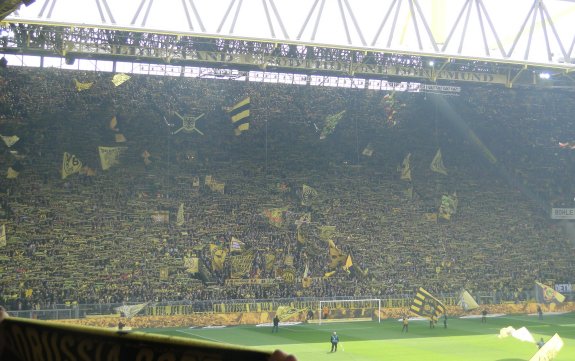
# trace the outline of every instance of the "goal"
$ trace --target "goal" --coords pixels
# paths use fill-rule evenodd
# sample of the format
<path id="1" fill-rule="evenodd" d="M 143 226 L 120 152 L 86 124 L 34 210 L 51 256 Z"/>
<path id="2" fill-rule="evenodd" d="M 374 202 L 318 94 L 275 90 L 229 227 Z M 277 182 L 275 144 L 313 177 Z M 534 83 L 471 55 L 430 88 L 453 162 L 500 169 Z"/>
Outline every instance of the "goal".
<path id="1" fill-rule="evenodd" d="M 369 321 L 374 320 L 381 322 L 381 299 L 359 299 L 357 300 L 339 300 L 319 301 L 318 324 L 338 322 Z"/>

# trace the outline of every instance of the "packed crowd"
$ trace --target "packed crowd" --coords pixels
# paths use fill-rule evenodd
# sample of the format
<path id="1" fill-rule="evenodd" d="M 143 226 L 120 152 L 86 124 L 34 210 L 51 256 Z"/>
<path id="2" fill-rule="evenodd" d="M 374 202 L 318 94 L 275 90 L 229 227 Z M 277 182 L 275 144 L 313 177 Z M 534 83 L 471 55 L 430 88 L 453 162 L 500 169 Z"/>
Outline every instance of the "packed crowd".
<path id="1" fill-rule="evenodd" d="M 550 207 L 572 206 L 574 188 L 565 175 L 573 173 L 573 151 L 557 147 L 557 142 L 575 140 L 568 93 L 470 86 L 457 97 L 418 93 L 394 94 L 403 104 L 392 127 L 386 120 L 385 92 L 135 75 L 119 87 L 110 82 L 111 74 L 7 68 L 1 73 L 0 135 L 21 138 L 10 148 L 2 144 L 0 164 L 18 171 L 17 179 L 0 179 L 0 215 L 8 240 L 0 252 L 0 302 L 14 309 L 43 308 L 66 302 L 92 303 L 317 296 L 361 296 L 378 297 L 408 293 L 420 285 L 435 293 L 456 292 L 463 287 L 473 292 L 496 292 L 504 299 L 516 299 L 538 279 L 570 284 L 574 279 L 572 240 L 548 214 Z M 229 285 L 232 237 L 244 243 L 236 254 L 252 251 L 253 259 L 242 279 L 274 280 L 256 285 Z M 235 137 L 226 109 L 247 96 L 251 99 L 250 129 Z M 331 238 L 342 254 L 351 255 L 352 269 L 330 268 L 329 245 L 321 231 L 323 226 L 336 226 Z M 73 174 L 61 179 L 62 153 L 72 153 L 96 174 Z M 125 146 L 118 165 L 101 171 L 97 146 Z M 458 207 L 450 221 L 436 219 L 442 195 L 457 193 Z M 200 132 L 178 132 L 181 120 L 177 114 L 191 116 L 206 114 L 195 123 Z M 330 135 L 319 140 L 327 115 L 347 111 Z M 492 165 L 468 136 L 470 128 L 498 160 Z M 429 165 L 439 147 L 449 175 L 431 172 Z M 411 153 L 411 181 L 401 180 L 398 168 L 407 153 Z M 221 267 L 215 265 L 214 248 L 228 250 L 228 256 Z M 302 205 L 302 185 L 313 187 L 318 194 Z M 207 175 L 226 185 L 223 192 L 214 191 L 205 181 Z M 279 222 L 271 222 L 265 210 L 283 208 Z M 185 258 L 199 258 L 198 272 L 190 273 Z M 89 90 L 77 90 L 74 81 L 95 83 Z M 374 150 L 372 156 L 361 154 L 369 143 Z M 183 225 L 176 221 L 183 203 Z M 119 131 L 127 141 L 115 143 Z M 308 212 L 312 220 L 298 222 Z M 296 278 L 285 278 L 286 270 Z M 301 281 L 307 274 L 310 284 Z"/>

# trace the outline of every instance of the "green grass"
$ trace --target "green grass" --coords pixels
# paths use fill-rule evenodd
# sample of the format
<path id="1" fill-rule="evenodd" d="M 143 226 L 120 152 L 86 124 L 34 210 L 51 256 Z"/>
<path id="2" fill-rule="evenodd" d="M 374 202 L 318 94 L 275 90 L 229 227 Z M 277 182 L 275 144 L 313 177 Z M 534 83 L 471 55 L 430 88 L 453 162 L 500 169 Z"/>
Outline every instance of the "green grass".
<path id="1" fill-rule="evenodd" d="M 172 328 L 139 330 L 147 332 L 240 345 L 271 351 L 278 348 L 295 355 L 301 361 L 344 360 L 361 361 L 392 360 L 396 361 L 423 360 L 463 360 L 478 361 L 495 360 L 502 361 L 529 360 L 538 349 L 534 344 L 520 341 L 510 337 L 502 339 L 498 338 L 499 330 L 504 327 L 511 326 L 519 328 L 525 325 L 537 341 L 541 336 L 546 341 L 558 332 L 565 344 L 555 360 L 575 360 L 575 313 L 560 315 L 546 315 L 542 321 L 532 316 L 507 316 L 488 318 L 487 323 L 482 324 L 479 319 L 449 319 L 448 328 L 443 328 L 443 323 L 438 323 L 435 329 L 429 329 L 429 323 L 424 321 L 410 321 L 409 334 L 401 333 L 402 324 L 396 320 L 384 320 L 380 323 L 370 322 L 341 323 L 320 325 L 314 324 L 305 324 L 280 327 L 279 333 L 272 335 L 270 327 L 241 326 L 217 329 Z M 330 353 L 329 337 L 334 330 L 340 335 L 340 346 L 337 353 Z"/>

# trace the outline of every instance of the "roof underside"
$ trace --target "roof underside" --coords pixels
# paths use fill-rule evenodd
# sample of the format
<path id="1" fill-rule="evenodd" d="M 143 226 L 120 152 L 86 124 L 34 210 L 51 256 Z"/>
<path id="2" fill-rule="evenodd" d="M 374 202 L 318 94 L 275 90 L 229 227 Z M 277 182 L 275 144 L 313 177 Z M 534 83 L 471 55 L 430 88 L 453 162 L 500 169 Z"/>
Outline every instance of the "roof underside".
<path id="1" fill-rule="evenodd" d="M 163 34 L 175 42 L 180 38 L 237 40 L 262 45 L 258 48 L 297 46 L 300 50 L 304 47 L 347 50 L 362 54 L 389 54 L 420 57 L 426 61 L 435 60 L 446 71 L 455 63 L 479 62 L 487 64 L 491 73 L 505 72 L 507 86 L 525 75 L 524 69 L 551 70 L 571 82 L 575 80 L 570 74 L 575 67 L 575 26 L 575 0 L 329 0 L 300 0 L 295 7 L 293 0 L 156 0 L 39 0 L 27 6 L 23 6 L 4 19 L 6 23 L 33 24 L 63 29 L 102 29 L 125 33 Z M 243 48 L 242 53 L 259 52 Z M 92 58 L 102 57 L 100 49 Z M 78 52 L 74 56 L 81 59 L 82 55 Z M 26 54 L 26 50 L 19 49 L 19 53 Z M 77 44 L 70 48 L 78 50 Z M 178 57 L 169 55 L 170 59 Z"/>

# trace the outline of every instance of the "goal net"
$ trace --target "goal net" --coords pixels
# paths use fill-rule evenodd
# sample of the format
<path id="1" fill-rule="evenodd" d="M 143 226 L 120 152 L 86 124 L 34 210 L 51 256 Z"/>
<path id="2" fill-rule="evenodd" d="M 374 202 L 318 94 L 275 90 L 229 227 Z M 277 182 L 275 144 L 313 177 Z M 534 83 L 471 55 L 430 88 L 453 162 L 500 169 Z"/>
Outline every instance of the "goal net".
<path id="1" fill-rule="evenodd" d="M 358 300 L 341 300 L 319 301 L 318 324 L 326 323 L 341 322 L 366 321 L 376 320 L 381 323 L 381 318 L 380 314 L 381 308 L 381 299 L 360 299 Z"/>

